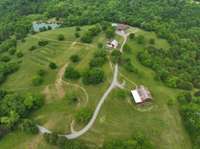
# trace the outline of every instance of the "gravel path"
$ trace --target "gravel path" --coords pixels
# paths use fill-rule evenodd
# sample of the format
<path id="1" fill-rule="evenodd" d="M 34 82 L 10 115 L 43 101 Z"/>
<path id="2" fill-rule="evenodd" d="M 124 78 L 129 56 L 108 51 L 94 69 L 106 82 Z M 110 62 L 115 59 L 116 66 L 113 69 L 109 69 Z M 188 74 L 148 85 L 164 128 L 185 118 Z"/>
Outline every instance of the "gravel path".
<path id="1" fill-rule="evenodd" d="M 117 64 L 115 64 L 114 69 L 113 79 L 112 82 L 109 87 L 105 92 L 101 98 L 94 112 L 92 117 L 87 125 L 79 131 L 74 131 L 70 133 L 72 134 L 66 134 L 61 136 L 64 136 L 69 139 L 75 139 L 79 137 L 85 133 L 90 130 L 90 129 L 93 125 L 94 124 L 101 109 L 101 108 L 105 101 L 108 96 L 113 89 L 118 87 L 120 88 L 124 87 L 118 82 L 119 69 L 119 65 Z M 121 46 L 120 51 L 121 52 L 123 52 L 123 48 L 127 41 L 129 34 L 130 33 L 124 34 L 126 33 L 117 32 L 116 33 L 124 38 L 124 40 Z M 38 128 L 41 133 L 51 133 L 51 131 L 46 128 L 43 127 L 38 125 Z"/>

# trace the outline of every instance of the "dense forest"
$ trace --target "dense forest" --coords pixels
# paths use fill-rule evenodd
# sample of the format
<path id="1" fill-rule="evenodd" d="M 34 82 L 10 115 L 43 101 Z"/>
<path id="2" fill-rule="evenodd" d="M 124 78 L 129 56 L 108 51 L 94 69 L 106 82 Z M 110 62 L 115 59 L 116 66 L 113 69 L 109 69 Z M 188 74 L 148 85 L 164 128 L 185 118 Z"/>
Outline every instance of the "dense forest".
<path id="1" fill-rule="evenodd" d="M 62 18 L 64 22 L 62 26 L 68 26 L 92 24 L 104 21 L 125 23 L 134 26 L 142 28 L 148 31 L 155 31 L 159 37 L 167 39 L 171 46 L 169 49 L 158 49 L 154 47 L 146 47 L 146 49 L 138 54 L 138 60 L 144 65 L 153 69 L 156 73 L 156 79 L 163 81 L 167 86 L 191 91 L 195 88 L 200 89 L 200 5 L 193 3 L 191 3 L 187 0 L 14 0 L 1 0 L 0 5 L 0 51 L 2 55 L 0 57 L 0 83 L 3 83 L 8 75 L 15 72 L 19 67 L 19 61 L 14 61 L 8 57 L 2 56 L 5 51 L 9 51 L 10 55 L 13 55 L 16 51 L 17 40 L 23 40 L 29 34 L 34 33 L 31 29 L 32 23 L 35 20 L 54 18 Z M 200 123 L 199 112 L 199 91 L 194 98 L 184 94 L 179 98 L 181 105 L 181 112 L 187 129 L 191 135 L 193 141 L 196 146 L 200 146 L 199 137 L 200 128 L 198 124 Z M 12 110 L 6 111 L 0 116 L 17 115 L 18 118 L 32 108 L 27 108 L 26 105 L 21 105 L 24 107 L 24 111 Z M 2 102 L 1 106 L 3 106 L 7 98 L 11 101 L 14 99 L 18 98 L 18 95 L 7 95 L 7 93 L 0 99 Z M 17 120 L 9 122 L 4 119 L 3 123 L 8 123 L 10 129 Z M 19 59 L 23 54 L 17 53 Z M 19 99 L 25 100 L 25 97 Z M 192 118 L 188 119 L 188 115 Z"/>
<path id="2" fill-rule="evenodd" d="M 171 49 L 153 49 L 148 46 L 146 51 L 140 54 L 140 60 L 146 65 L 157 71 L 157 78 L 165 82 L 168 86 L 178 88 L 190 90 L 194 87 L 199 88 L 200 86 L 200 64 L 199 60 L 200 56 L 199 52 L 200 42 L 200 31 L 199 27 L 200 21 L 200 7 L 199 5 L 187 3 L 187 1 L 179 0 L 172 1 L 168 0 L 137 0 L 131 1 L 127 0 L 123 1 L 119 0 L 96 0 L 92 1 L 88 0 L 84 1 L 78 0 L 71 1 L 67 0 L 58 1 L 60 0 L 45 1 L 35 0 L 18 0 L 14 2 L 9 0 L 5 0 L 0 3 L 0 13 L 5 15 L 0 16 L 0 41 L 2 42 L 10 38 L 23 39 L 31 30 L 31 24 L 33 20 L 40 19 L 45 19 L 55 17 L 64 19 L 64 26 L 80 25 L 91 24 L 105 20 L 115 22 L 120 22 L 143 28 L 150 31 L 155 31 L 159 36 L 168 40 L 171 45 Z M 10 47 L 5 47 L 5 44 L 1 43 L 0 50 L 2 52 L 9 49 Z"/>

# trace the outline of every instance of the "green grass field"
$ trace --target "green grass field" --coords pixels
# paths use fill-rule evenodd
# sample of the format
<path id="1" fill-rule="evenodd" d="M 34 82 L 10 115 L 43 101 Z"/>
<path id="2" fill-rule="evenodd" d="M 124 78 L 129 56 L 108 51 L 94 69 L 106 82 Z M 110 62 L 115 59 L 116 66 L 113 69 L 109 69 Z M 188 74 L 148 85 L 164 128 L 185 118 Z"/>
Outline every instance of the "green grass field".
<path id="1" fill-rule="evenodd" d="M 94 40 L 92 44 L 82 44 L 74 37 L 75 29 L 74 27 L 70 28 L 64 28 L 40 33 L 27 37 L 26 42 L 18 44 L 18 49 L 23 51 L 24 55 L 20 70 L 9 77 L 8 79 L 2 87 L 10 90 L 38 92 L 44 92 L 45 87 L 49 86 L 51 96 L 46 101 L 45 105 L 30 116 L 40 124 L 56 132 L 63 133 L 70 132 L 70 126 L 71 122 L 74 118 L 74 113 L 82 107 L 87 106 L 94 110 L 99 100 L 109 85 L 112 79 L 112 71 L 108 62 L 102 67 L 106 75 L 106 79 L 104 83 L 96 86 L 84 86 L 81 81 L 70 82 L 70 83 L 79 85 L 85 89 L 89 97 L 89 101 L 87 103 L 84 93 L 79 89 L 73 86 L 65 85 L 64 88 L 66 93 L 74 90 L 81 99 L 80 106 L 67 104 L 66 100 L 59 98 L 56 96 L 54 84 L 59 70 L 63 65 L 70 62 L 69 57 L 74 54 L 78 54 L 81 58 L 81 62 L 74 66 L 81 72 L 88 68 L 88 64 L 94 53 L 97 49 L 97 45 L 99 42 L 106 43 L 105 35 L 102 33 L 97 37 Z M 173 106 L 168 107 L 167 103 L 169 99 L 175 100 L 176 95 L 179 93 L 179 90 L 171 89 L 166 87 L 160 82 L 154 80 L 155 75 L 153 71 L 145 67 L 138 62 L 136 57 L 138 52 L 148 45 L 139 45 L 133 40 L 129 40 L 128 43 L 132 49 L 131 54 L 126 53 L 126 56 L 131 58 L 133 65 L 139 70 L 139 74 L 129 73 L 121 67 L 120 68 L 121 74 L 133 82 L 147 86 L 151 90 L 153 97 L 152 103 L 143 107 L 134 104 L 131 96 L 128 94 L 126 99 L 118 99 L 114 90 L 104 104 L 102 109 L 92 129 L 80 138 L 90 144 L 94 143 L 100 146 L 105 140 L 109 140 L 115 138 L 127 138 L 136 133 L 141 132 L 145 134 L 155 145 L 159 149 L 190 149 L 191 146 L 189 138 L 182 125 L 176 102 Z M 41 135 L 27 135 L 19 131 L 15 131 L 0 141 L 0 148 L 7 149 L 25 149 L 29 148 L 40 149 L 56 149 L 56 147 L 46 144 Z M 156 42 L 155 46 L 162 48 L 170 48 L 166 40 L 158 39 L 154 33 L 140 30 L 135 35 L 144 35 L 146 40 L 151 38 L 155 38 Z M 39 87 L 32 86 L 31 82 L 37 71 L 42 68 L 47 71 L 43 85 Z M 28 50 L 32 45 L 37 45 L 37 42 L 41 39 L 48 39 L 49 43 L 47 46 L 39 48 L 32 52 Z M 57 70 L 49 70 L 48 65 L 51 61 L 56 62 L 59 67 Z M 128 93 L 134 86 L 134 85 L 127 81 L 125 86 Z M 64 41 L 58 41 L 57 36 L 64 33 L 65 39 Z M 79 129 L 84 126 L 76 124 L 75 129 Z M 82 28 L 81 34 L 89 27 L 87 26 Z M 117 36 L 116 38 L 122 43 L 122 38 Z M 125 80 L 122 76 L 119 80 Z"/>

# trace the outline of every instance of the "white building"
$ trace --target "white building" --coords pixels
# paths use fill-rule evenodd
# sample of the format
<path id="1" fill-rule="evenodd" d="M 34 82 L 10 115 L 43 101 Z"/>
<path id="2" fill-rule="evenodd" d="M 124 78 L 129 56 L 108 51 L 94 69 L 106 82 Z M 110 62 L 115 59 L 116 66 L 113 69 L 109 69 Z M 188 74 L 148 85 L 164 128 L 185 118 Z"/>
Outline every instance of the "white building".
<path id="1" fill-rule="evenodd" d="M 136 104 L 138 104 L 146 102 L 150 100 L 152 100 L 152 98 L 151 94 L 149 90 L 143 86 L 139 86 L 138 88 L 137 86 L 137 89 L 131 91 L 133 97 Z"/>
<path id="2" fill-rule="evenodd" d="M 111 48 L 115 48 L 116 49 L 117 48 L 119 44 L 117 40 L 112 40 L 111 42 L 110 40 L 107 44 L 107 47 Z"/>

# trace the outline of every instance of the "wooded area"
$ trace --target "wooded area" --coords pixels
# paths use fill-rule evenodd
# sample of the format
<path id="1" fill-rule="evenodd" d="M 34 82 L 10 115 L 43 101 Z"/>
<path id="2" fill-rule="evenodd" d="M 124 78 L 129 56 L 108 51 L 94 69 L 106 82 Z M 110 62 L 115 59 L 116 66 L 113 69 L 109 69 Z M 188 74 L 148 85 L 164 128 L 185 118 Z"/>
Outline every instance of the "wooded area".
<path id="1" fill-rule="evenodd" d="M 200 5 L 193 3 L 189 3 L 188 0 L 91 0 L 61 0 L 1 0 L 0 5 L 0 84 L 6 80 L 7 76 L 18 70 L 20 66 L 20 58 L 23 57 L 23 53 L 16 49 L 17 45 L 17 41 L 23 42 L 25 38 L 28 34 L 35 34 L 31 28 L 33 20 L 46 20 L 52 18 L 63 19 L 64 22 L 62 26 L 79 26 L 98 23 L 101 23 L 105 21 L 123 23 L 128 24 L 132 26 L 139 27 L 148 31 L 153 31 L 161 38 L 167 39 L 170 44 L 170 49 L 155 48 L 154 46 L 147 46 L 144 51 L 139 52 L 137 58 L 142 64 L 153 69 L 156 73 L 156 79 L 163 81 L 168 86 L 172 88 L 177 88 L 189 91 L 196 89 L 200 89 Z M 3 125 L 0 129 L 2 136 L 15 126 L 15 124 L 38 106 L 35 102 L 41 98 L 30 95 L 26 97 L 17 94 L 0 91 L 0 99 L 1 123 Z M 199 114 L 199 93 L 197 92 L 195 98 L 185 94 L 178 98 L 181 105 L 180 110 L 186 127 L 191 137 L 195 147 L 200 146 L 199 137 L 200 127 L 197 125 L 200 123 Z M 95 55 L 90 64 L 91 70 L 82 75 L 85 84 L 98 84 L 104 81 L 104 74 L 99 67 L 103 65 L 106 58 L 101 52 L 102 56 Z M 86 32 L 85 36 L 81 37 L 81 41 L 88 43 L 92 42 L 92 37 L 96 36 L 101 30 L 94 26 L 94 30 Z M 65 78 L 76 79 L 81 77 L 79 72 L 69 67 L 65 74 Z M 137 38 L 138 44 L 145 44 L 149 42 L 153 45 L 155 41 L 146 41 L 144 37 L 140 36 L 132 38 Z M 112 55 L 113 61 L 118 61 L 119 54 L 113 51 Z M 128 59 L 122 61 L 128 66 L 132 65 Z M 107 36 L 112 36 L 113 31 L 107 30 Z M 25 120 L 25 124 L 21 126 L 31 125 L 31 122 Z M 38 44 L 41 46 L 48 44 L 43 41 Z M 52 68 L 57 68 L 56 64 L 52 63 Z M 130 72 L 138 72 L 134 67 Z M 16 53 L 17 60 L 12 59 Z M 77 76 L 72 76 L 71 73 L 77 73 Z M 60 36 L 58 39 L 63 40 L 64 38 Z M 9 55 L 3 55 L 8 51 Z M 76 36 L 80 36 L 78 33 Z"/>

